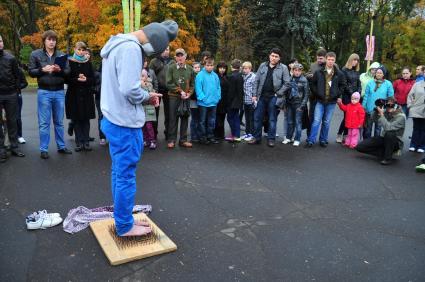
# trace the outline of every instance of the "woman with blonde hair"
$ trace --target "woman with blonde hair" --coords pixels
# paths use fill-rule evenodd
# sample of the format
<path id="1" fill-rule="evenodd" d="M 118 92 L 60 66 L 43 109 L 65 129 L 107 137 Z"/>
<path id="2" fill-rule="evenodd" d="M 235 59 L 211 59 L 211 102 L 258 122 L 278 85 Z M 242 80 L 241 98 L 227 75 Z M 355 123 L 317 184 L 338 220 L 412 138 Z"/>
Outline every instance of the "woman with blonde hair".
<path id="1" fill-rule="evenodd" d="M 345 77 L 346 83 L 346 88 L 341 96 L 343 105 L 347 105 L 351 103 L 351 95 L 355 92 L 361 93 L 361 89 L 360 74 L 359 72 L 360 68 L 360 59 L 358 54 L 354 53 L 349 56 L 349 57 L 345 65 L 342 69 L 342 71 Z M 339 143 L 343 143 L 343 137 L 348 134 L 348 130 L 345 126 L 345 113 L 344 118 L 341 122 L 337 135 L 336 142 Z"/>

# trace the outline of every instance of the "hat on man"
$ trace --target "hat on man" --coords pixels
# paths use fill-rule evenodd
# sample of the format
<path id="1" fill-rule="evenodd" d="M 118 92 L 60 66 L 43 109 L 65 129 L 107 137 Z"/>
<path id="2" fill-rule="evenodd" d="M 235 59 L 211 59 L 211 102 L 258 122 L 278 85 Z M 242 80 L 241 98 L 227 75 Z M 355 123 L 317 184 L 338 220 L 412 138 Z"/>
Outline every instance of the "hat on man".
<path id="1" fill-rule="evenodd" d="M 157 54 L 161 53 L 168 47 L 169 43 L 174 40 L 177 36 L 178 30 L 178 25 L 175 21 L 169 20 L 160 23 L 154 22 L 147 25 L 142 28 L 145 34 L 148 39 L 154 50 Z"/>
<path id="2" fill-rule="evenodd" d="M 184 56 L 186 56 L 187 55 L 184 49 L 183 48 L 179 48 L 175 51 L 176 57 L 179 53 L 180 54 Z"/>

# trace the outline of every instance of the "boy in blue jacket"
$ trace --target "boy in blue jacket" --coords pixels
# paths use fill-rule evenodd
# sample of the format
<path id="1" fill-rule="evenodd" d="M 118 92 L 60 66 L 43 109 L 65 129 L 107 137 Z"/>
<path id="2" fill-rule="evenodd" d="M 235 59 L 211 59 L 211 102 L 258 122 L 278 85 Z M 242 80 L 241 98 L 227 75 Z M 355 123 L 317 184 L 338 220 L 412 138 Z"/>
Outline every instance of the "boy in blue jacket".
<path id="1" fill-rule="evenodd" d="M 201 144 L 207 144 L 211 143 L 216 144 L 219 142 L 214 138 L 214 134 L 216 111 L 216 107 L 221 97 L 220 81 L 217 74 L 213 72 L 214 66 L 214 60 L 210 58 L 205 61 L 205 65 L 201 72 L 196 76 L 195 85 L 195 89 L 197 96 L 197 100 L 200 116 L 200 127 L 199 125 L 200 141 Z"/>

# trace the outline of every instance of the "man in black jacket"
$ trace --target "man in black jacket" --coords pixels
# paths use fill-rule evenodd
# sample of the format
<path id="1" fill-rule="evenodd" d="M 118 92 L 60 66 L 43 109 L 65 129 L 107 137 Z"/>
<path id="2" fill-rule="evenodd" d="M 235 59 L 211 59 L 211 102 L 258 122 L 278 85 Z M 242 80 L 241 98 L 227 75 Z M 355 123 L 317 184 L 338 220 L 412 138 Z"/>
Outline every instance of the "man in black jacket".
<path id="1" fill-rule="evenodd" d="M 29 65 L 29 73 L 31 77 L 36 77 L 38 84 L 38 118 L 39 126 L 41 159 L 49 159 L 48 148 L 50 137 L 50 125 L 52 114 L 55 131 L 55 136 L 58 152 L 61 154 L 73 154 L 70 150 L 66 148 L 64 138 L 64 128 L 63 124 L 64 112 L 64 104 L 65 98 L 64 89 L 65 77 L 70 73 L 69 65 L 66 59 L 63 69 L 55 62 L 56 58 L 64 56 L 62 52 L 56 49 L 57 34 L 51 30 L 47 30 L 42 36 L 44 48 L 36 50 L 31 53 Z"/>
<path id="2" fill-rule="evenodd" d="M 18 64 L 16 58 L 10 54 L 4 51 L 4 45 L 2 37 L 0 35 L 0 123 L 3 123 L 2 110 L 4 108 L 6 115 L 7 131 L 11 146 L 11 153 L 15 156 L 22 157 L 26 156 L 18 149 L 17 132 L 17 121 L 18 99 L 17 94 L 19 90 L 20 81 Z M 4 143 L 4 137 L 3 128 L 0 128 L 0 162 L 6 161 L 7 155 Z"/>
<path id="3" fill-rule="evenodd" d="M 316 138 L 321 126 L 319 141 L 321 146 L 325 148 L 328 144 L 328 136 L 330 124 L 336 104 L 337 99 L 340 97 L 345 89 L 345 79 L 344 75 L 335 64 L 336 59 L 336 55 L 333 51 L 326 54 L 326 62 L 325 66 L 315 72 L 311 81 L 311 87 L 312 93 L 315 93 L 317 102 L 315 107 L 313 124 L 312 125 L 310 134 L 308 138 L 306 147 L 311 147 L 316 142 Z"/>

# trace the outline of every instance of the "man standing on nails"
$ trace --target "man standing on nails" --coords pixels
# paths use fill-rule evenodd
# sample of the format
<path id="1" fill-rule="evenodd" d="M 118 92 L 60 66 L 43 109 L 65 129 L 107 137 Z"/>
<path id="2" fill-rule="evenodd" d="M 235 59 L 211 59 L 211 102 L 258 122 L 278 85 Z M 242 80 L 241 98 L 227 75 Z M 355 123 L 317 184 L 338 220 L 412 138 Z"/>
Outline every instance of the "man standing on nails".
<path id="1" fill-rule="evenodd" d="M 127 34 L 120 34 L 111 37 L 101 51 L 102 63 L 101 109 L 104 116 L 101 123 L 101 128 L 109 141 L 109 146 L 112 163 L 112 172 L 111 176 L 114 207 L 114 216 L 117 235 L 122 236 L 140 236 L 150 233 L 151 229 L 140 222 L 134 222 L 132 213 L 136 190 L 136 168 L 143 151 L 143 141 L 142 128 L 145 122 L 145 115 L 142 104 L 147 102 L 152 98 L 161 96 L 161 94 L 149 93 L 141 88 L 141 74 L 143 66 L 143 57 L 161 53 L 166 49 L 170 41 L 176 38 L 178 30 L 178 26 L 176 22 L 168 20 L 161 23 L 152 23 L 137 31 Z"/>

